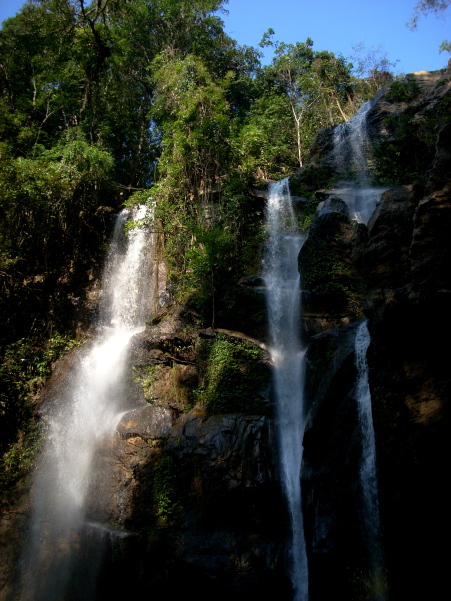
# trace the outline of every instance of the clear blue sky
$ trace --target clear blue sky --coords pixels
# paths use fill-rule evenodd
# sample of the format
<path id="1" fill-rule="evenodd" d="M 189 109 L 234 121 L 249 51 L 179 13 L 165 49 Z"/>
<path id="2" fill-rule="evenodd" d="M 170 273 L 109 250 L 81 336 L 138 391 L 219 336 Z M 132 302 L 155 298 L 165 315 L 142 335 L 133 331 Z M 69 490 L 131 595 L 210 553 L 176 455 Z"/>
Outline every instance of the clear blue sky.
<path id="1" fill-rule="evenodd" d="M 257 46 L 263 33 L 271 26 L 275 31 L 275 40 L 287 42 L 305 41 L 307 37 L 313 38 L 315 50 L 328 50 L 346 57 L 353 55 L 352 47 L 362 41 L 367 48 L 382 46 L 391 61 L 399 60 L 395 69 L 398 74 L 421 70 L 435 70 L 446 66 L 450 55 L 438 53 L 438 45 L 445 39 L 451 39 L 451 8 L 446 11 L 444 18 L 438 18 L 432 14 L 421 18 L 417 30 L 412 32 L 405 25 L 410 18 L 417 0 L 230 0 L 225 6 L 229 12 L 229 16 L 223 16 L 227 33 L 241 44 Z M 23 4 L 23 0 L 0 0 L 0 22 L 16 13 Z"/>

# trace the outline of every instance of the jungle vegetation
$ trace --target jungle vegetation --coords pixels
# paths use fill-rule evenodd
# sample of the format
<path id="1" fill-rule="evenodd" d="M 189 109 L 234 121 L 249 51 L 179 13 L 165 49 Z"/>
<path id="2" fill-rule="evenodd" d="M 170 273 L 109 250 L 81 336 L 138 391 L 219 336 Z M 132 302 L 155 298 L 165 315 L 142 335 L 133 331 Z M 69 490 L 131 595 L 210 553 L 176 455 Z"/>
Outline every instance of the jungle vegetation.
<path id="1" fill-rule="evenodd" d="M 211 324 L 214 297 L 226 299 L 231 284 L 247 270 L 261 244 L 261 206 L 250 192 L 270 179 L 281 179 L 303 165 L 316 132 L 345 120 L 391 76 L 385 68 L 372 68 L 366 77 L 356 76 L 350 61 L 331 52 L 315 50 L 311 38 L 293 45 L 275 41 L 272 29 L 265 33 L 260 44 L 274 46 L 273 63 L 263 66 L 259 49 L 241 46 L 224 32 L 221 14 L 227 3 L 220 0 L 35 0 L 29 0 L 17 15 L 5 21 L 0 30 L 0 311 L 2 368 L 0 372 L 0 452 L 5 450 L 33 411 L 33 399 L 53 360 L 71 344 L 88 283 L 96 279 L 108 236 L 110 215 L 126 203 L 156 202 L 157 214 L 154 224 L 162 233 L 173 298 L 191 302 Z"/>

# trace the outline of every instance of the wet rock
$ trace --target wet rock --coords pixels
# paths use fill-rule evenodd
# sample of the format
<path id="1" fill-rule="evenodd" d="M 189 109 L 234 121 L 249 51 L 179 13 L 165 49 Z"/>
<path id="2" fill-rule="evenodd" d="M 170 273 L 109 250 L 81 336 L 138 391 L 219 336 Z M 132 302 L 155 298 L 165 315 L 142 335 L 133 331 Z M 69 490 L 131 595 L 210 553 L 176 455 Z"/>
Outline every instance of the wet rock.
<path id="1" fill-rule="evenodd" d="M 363 584 L 365 564 L 363 537 L 359 472 L 362 451 L 357 406 L 354 395 L 356 372 L 354 365 L 353 345 L 356 325 L 352 325 L 320 334 L 311 340 L 307 362 L 307 370 L 309 375 L 308 394 L 309 414 L 303 444 L 302 486 L 305 532 L 309 559 L 310 599 L 323 599 L 329 597 L 331 590 L 330 581 L 322 579 L 321 574 L 327 573 L 334 584 L 351 597 L 365 599 L 369 598 Z M 360 587 L 364 591 L 361 597 L 356 593 Z"/>
<path id="2" fill-rule="evenodd" d="M 368 240 L 363 256 L 363 262 L 366 272 L 370 275 L 372 287 L 399 288 L 406 283 L 410 269 L 409 252 L 414 224 L 413 219 L 415 208 L 418 201 L 415 196 L 412 186 L 404 186 L 384 192 L 380 202 L 368 224 Z"/>
<path id="3" fill-rule="evenodd" d="M 354 352 L 355 333 L 359 323 L 354 321 L 353 323 L 327 330 L 310 338 L 306 356 L 306 392 L 305 409 L 307 417 L 307 431 L 314 421 L 317 412 L 321 406 L 325 397 L 332 385 L 334 379 L 341 370 L 344 363 Z M 348 388 L 352 387 L 352 380 Z"/>
<path id="4" fill-rule="evenodd" d="M 252 284 L 249 282 L 241 282 L 232 289 L 227 299 L 227 306 L 220 304 L 217 308 L 217 313 L 215 322 L 218 326 L 232 330 L 238 330 L 244 332 L 252 337 L 263 341 L 267 339 L 267 310 L 263 287 L 257 284 L 258 279 L 251 279 Z"/>
<path id="5" fill-rule="evenodd" d="M 328 198 L 324 201 L 319 204 L 317 209 L 318 211 L 318 216 L 324 215 L 328 213 L 339 213 L 349 217 L 349 211 L 347 206 L 345 202 L 341 199 L 333 196 Z"/>
<path id="6" fill-rule="evenodd" d="M 127 438 L 139 436 L 144 439 L 160 439 L 168 437 L 172 427 L 172 416 L 170 411 L 162 407 L 150 405 L 149 406 L 133 410 L 124 414 L 116 428 L 119 435 L 123 438 Z"/>
<path id="7" fill-rule="evenodd" d="M 136 367 L 140 367 L 152 365 L 170 364 L 170 358 L 160 349 L 156 348 L 152 348 L 152 343 L 144 337 L 135 337 L 134 342 L 133 340 L 130 356 L 131 363 Z"/>
<path id="8" fill-rule="evenodd" d="M 133 337 L 130 353 L 130 364 L 140 367 L 144 365 L 169 364 L 173 361 L 184 363 L 190 363 L 194 361 L 195 355 L 195 336 L 191 333 L 178 330 L 171 332 L 162 332 L 158 327 L 147 327 L 144 331 Z"/>
<path id="9" fill-rule="evenodd" d="M 339 199 L 333 199 L 331 206 L 334 210 L 324 213 L 318 212 L 311 225 L 309 235 L 300 252 L 298 260 L 303 286 L 303 319 L 307 332 L 316 331 L 320 324 L 317 318 L 334 319 L 334 324 L 343 323 L 343 318 L 347 324 L 349 319 L 359 314 L 362 308 L 360 292 L 361 279 L 354 263 L 354 249 L 356 242 L 356 225 L 346 214 L 345 203 Z M 311 316 L 312 324 L 308 323 Z"/>
<path id="10" fill-rule="evenodd" d="M 187 455 L 203 457 L 209 468 L 224 468 L 227 464 L 227 479 L 229 487 L 243 485 L 259 484 L 272 480 L 274 473 L 274 458 L 270 450 L 274 435 L 271 423 L 265 416 L 247 416 L 239 414 L 207 416 L 201 409 L 195 409 L 181 416 L 176 423 L 165 445 L 165 450 L 175 453 L 179 458 Z"/>

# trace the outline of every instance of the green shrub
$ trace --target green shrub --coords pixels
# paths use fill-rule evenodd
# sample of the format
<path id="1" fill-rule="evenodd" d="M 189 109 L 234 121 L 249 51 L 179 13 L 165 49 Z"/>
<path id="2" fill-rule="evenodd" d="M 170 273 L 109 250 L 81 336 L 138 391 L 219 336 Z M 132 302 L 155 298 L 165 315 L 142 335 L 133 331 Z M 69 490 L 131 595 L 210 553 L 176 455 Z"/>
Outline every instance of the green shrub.
<path id="1" fill-rule="evenodd" d="M 45 343 L 30 339 L 22 339 L 5 347 L 0 365 L 0 452 L 4 454 L 0 464 L 0 496 L 4 497 L 16 482 L 28 472 L 32 465 L 41 440 L 40 427 L 35 418 L 36 398 L 51 373 L 52 364 L 63 354 L 78 344 L 75 340 L 56 334 Z"/>
<path id="2" fill-rule="evenodd" d="M 418 113 L 417 107 L 409 107 L 400 115 L 394 114 L 385 119 L 386 126 L 391 135 L 388 140 L 382 140 L 374 147 L 374 160 L 377 180 L 382 183 L 401 184 L 409 183 L 421 177 L 434 157 L 437 138 L 438 133 L 442 126 L 450 120 L 449 106 L 451 102 L 451 98 L 446 98 L 438 106 L 426 114 Z"/>
<path id="3" fill-rule="evenodd" d="M 155 507 L 156 514 L 160 520 L 167 524 L 174 522 L 180 516 L 182 509 L 182 505 L 178 499 L 179 495 L 178 484 L 179 476 L 176 463 L 172 456 L 168 455 L 163 455 L 153 471 L 153 500 Z"/>
<path id="4" fill-rule="evenodd" d="M 386 99 L 390 102 L 409 102 L 415 99 L 420 93 L 420 89 L 418 85 L 415 80 L 411 79 L 400 79 L 392 82 L 386 95 Z"/>
<path id="5" fill-rule="evenodd" d="M 336 295 L 339 297 L 347 296 L 353 293 L 348 283 L 352 275 L 350 267 L 342 260 L 330 252 L 330 246 L 326 240 L 321 240 L 305 257 L 302 262 L 302 280 L 303 288 L 320 295 Z"/>
<path id="6" fill-rule="evenodd" d="M 246 341 L 230 337 L 219 333 L 213 341 L 203 341 L 200 351 L 200 362 L 201 384 L 197 391 L 197 397 L 211 413 L 228 413 L 239 412 L 251 414 L 257 414 L 266 413 L 266 408 L 262 398 L 261 391 L 267 381 L 268 373 L 262 361 L 263 353 L 260 348 Z"/>

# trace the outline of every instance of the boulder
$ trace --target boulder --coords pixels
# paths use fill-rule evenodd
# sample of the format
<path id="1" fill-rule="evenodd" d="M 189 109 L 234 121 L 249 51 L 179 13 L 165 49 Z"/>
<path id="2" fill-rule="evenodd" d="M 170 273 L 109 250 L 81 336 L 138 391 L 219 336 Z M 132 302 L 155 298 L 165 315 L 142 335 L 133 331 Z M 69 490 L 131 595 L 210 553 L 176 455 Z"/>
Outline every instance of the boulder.
<path id="1" fill-rule="evenodd" d="M 172 416 L 170 411 L 166 408 L 155 405 L 151 405 L 130 411 L 123 415 L 116 429 L 119 435 L 123 438 L 137 437 L 138 436 L 144 439 L 163 439 L 168 437 L 172 427 Z"/>

